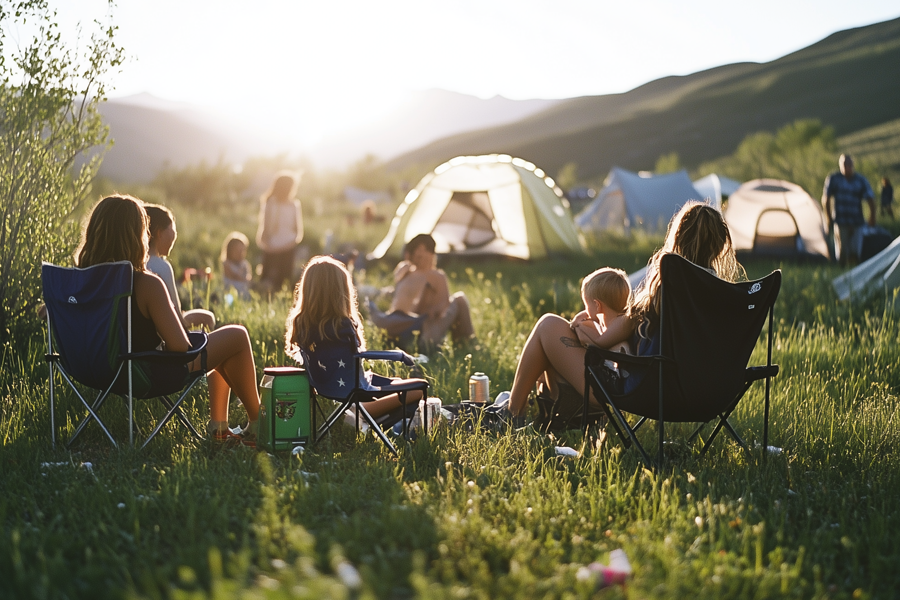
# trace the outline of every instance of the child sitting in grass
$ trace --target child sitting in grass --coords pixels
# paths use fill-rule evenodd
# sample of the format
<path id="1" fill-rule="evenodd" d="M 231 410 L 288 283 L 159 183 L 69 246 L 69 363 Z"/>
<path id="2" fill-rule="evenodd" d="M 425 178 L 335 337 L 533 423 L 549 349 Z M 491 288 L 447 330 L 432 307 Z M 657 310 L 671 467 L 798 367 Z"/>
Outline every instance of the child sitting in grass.
<path id="1" fill-rule="evenodd" d="M 612 343 L 604 342 L 603 335 L 614 321 L 631 321 L 629 306 L 631 298 L 631 290 L 630 283 L 624 271 L 612 268 L 600 268 L 583 279 L 581 293 L 585 309 L 577 314 L 571 321 L 571 328 L 584 347 L 592 346 L 604 348 L 619 352 L 632 353 L 628 340 Z"/>
<path id="2" fill-rule="evenodd" d="M 222 246 L 220 257 L 223 273 L 223 282 L 225 289 L 234 288 L 240 298 L 244 300 L 250 299 L 250 283 L 252 276 L 252 267 L 246 257 L 249 246 L 249 238 L 241 232 L 233 231 L 226 238 Z"/>

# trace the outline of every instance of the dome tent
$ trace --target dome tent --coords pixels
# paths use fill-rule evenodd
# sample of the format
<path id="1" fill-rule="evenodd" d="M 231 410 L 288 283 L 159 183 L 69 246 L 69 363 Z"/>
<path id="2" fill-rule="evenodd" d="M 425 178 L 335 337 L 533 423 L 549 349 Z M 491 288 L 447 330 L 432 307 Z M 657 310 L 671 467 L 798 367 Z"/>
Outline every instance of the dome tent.
<path id="1" fill-rule="evenodd" d="M 405 243 L 417 234 L 428 233 L 435 238 L 438 254 L 469 255 L 497 255 L 528 259 L 544 258 L 549 254 L 583 253 L 583 241 L 575 230 L 567 202 L 554 182 L 532 163 L 506 155 L 459 156 L 441 165 L 424 177 L 399 206 L 386 236 L 373 251 L 372 257 L 399 256 Z"/>
<path id="2" fill-rule="evenodd" d="M 664 231 L 670 219 L 687 201 L 701 198 L 685 170 L 659 175 L 631 172 L 614 166 L 607 178 L 605 186 L 594 200 L 576 216 L 575 223 L 582 231 L 596 233 L 611 229 L 623 229 L 627 231 L 632 227 L 641 227 L 649 231 Z"/>
<path id="3" fill-rule="evenodd" d="M 827 260 L 829 254 L 821 206 L 799 186 L 791 182 L 772 179 L 757 179 L 745 183 L 729 197 L 724 213 L 736 252 L 760 255 L 790 256 L 822 259 Z"/>

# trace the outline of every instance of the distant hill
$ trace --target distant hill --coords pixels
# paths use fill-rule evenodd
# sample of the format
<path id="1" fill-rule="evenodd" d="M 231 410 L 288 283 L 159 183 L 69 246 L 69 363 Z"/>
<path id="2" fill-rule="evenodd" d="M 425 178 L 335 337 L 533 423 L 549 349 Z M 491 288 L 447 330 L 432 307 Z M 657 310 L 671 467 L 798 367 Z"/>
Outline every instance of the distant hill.
<path id="1" fill-rule="evenodd" d="M 660 155 L 675 151 L 687 167 L 731 153 L 748 133 L 763 130 L 772 131 L 798 118 L 816 118 L 834 127 L 839 137 L 892 121 L 900 114 L 900 19 L 836 33 L 815 44 L 769 63 L 736 63 L 685 76 L 660 78 L 623 94 L 583 97 L 562 101 L 541 112 L 511 124 L 447 137 L 395 158 L 387 164 L 391 168 L 403 168 L 414 164 L 433 166 L 455 156 L 469 154 L 504 153 L 528 159 L 554 175 L 565 163 L 576 162 L 581 179 L 604 175 L 613 165 L 631 169 L 651 169 Z"/>
<path id="2" fill-rule="evenodd" d="M 546 109 L 560 102 L 560 100 L 512 100 L 499 96 L 485 100 L 472 96 L 444 90 L 432 89 L 413 94 L 409 100 L 377 123 L 359 130 L 325 139 L 310 152 L 317 164 L 328 166 L 343 166 L 367 154 L 373 154 L 385 160 L 447 136 L 514 122 Z"/>
<path id="3" fill-rule="evenodd" d="M 146 93 L 104 102 L 100 110 L 116 142 L 101 164 L 100 174 L 118 182 L 140 183 L 150 181 L 165 164 L 180 167 L 205 161 L 212 164 L 221 158 L 230 162 L 242 162 L 250 156 L 273 155 L 288 150 L 284 141 L 267 138 L 250 128 L 190 105 L 162 100 Z M 342 168 L 369 153 L 387 159 L 445 136 L 518 120 L 552 106 L 559 100 L 511 100 L 497 96 L 487 100 L 443 90 L 430 90 L 414 95 L 410 103 L 369 128 L 343 137 L 328 139 L 309 153 L 317 165 Z"/>
<path id="4" fill-rule="evenodd" d="M 220 159 L 239 163 L 251 155 L 263 153 L 274 154 L 268 141 L 222 118 L 218 118 L 189 105 L 166 101 L 147 94 L 138 95 L 109 100 L 100 106 L 100 111 L 115 142 L 101 164 L 100 174 L 117 182 L 138 183 L 150 181 L 165 164 L 180 167 L 205 161 L 213 164 Z"/>

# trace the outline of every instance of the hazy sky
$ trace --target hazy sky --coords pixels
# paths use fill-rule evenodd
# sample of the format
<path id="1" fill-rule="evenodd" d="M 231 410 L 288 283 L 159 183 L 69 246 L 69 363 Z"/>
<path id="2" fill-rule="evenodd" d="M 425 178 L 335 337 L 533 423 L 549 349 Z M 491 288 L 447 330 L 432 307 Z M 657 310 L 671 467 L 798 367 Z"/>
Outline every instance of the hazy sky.
<path id="1" fill-rule="evenodd" d="M 897 0 L 756 0 L 750 3 L 715 0 L 638 0 L 611 2 L 604 0 L 454 0 L 448 3 L 425 0 L 254 0 L 122 0 L 112 12 L 121 43 L 132 58 L 115 81 L 114 97 L 147 92 L 168 100 L 183 101 L 235 116 L 249 116 L 273 130 L 311 142 L 326 134 L 372 120 L 400 102 L 410 90 L 441 88 L 487 98 L 499 94 L 513 99 L 554 98 L 621 92 L 664 75 L 682 74 L 737 61 L 766 62 L 810 44 L 838 30 L 900 17 Z M 105 0 L 52 0 L 67 31 L 76 23 L 106 17 Z"/>

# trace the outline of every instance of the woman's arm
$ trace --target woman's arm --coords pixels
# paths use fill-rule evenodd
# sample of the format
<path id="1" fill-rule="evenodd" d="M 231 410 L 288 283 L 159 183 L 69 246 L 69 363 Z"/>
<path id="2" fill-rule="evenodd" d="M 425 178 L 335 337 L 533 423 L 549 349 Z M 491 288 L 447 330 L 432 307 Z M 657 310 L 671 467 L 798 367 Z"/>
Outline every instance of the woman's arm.
<path id="1" fill-rule="evenodd" d="M 634 328 L 633 320 L 625 314 L 620 314 L 609 321 L 606 328 L 602 332 L 594 321 L 580 321 L 573 328 L 579 340 L 584 344 L 604 348 L 610 348 L 615 345 L 628 340 L 632 335 Z"/>
<path id="2" fill-rule="evenodd" d="M 156 275 L 145 273 L 135 277 L 134 286 L 134 292 L 137 305 L 142 314 L 153 322 L 158 334 L 163 341 L 167 350 L 177 352 L 186 352 L 190 347 L 190 343 L 182 322 L 181 315 L 176 313 L 175 309 L 170 300 L 164 284 Z"/>

